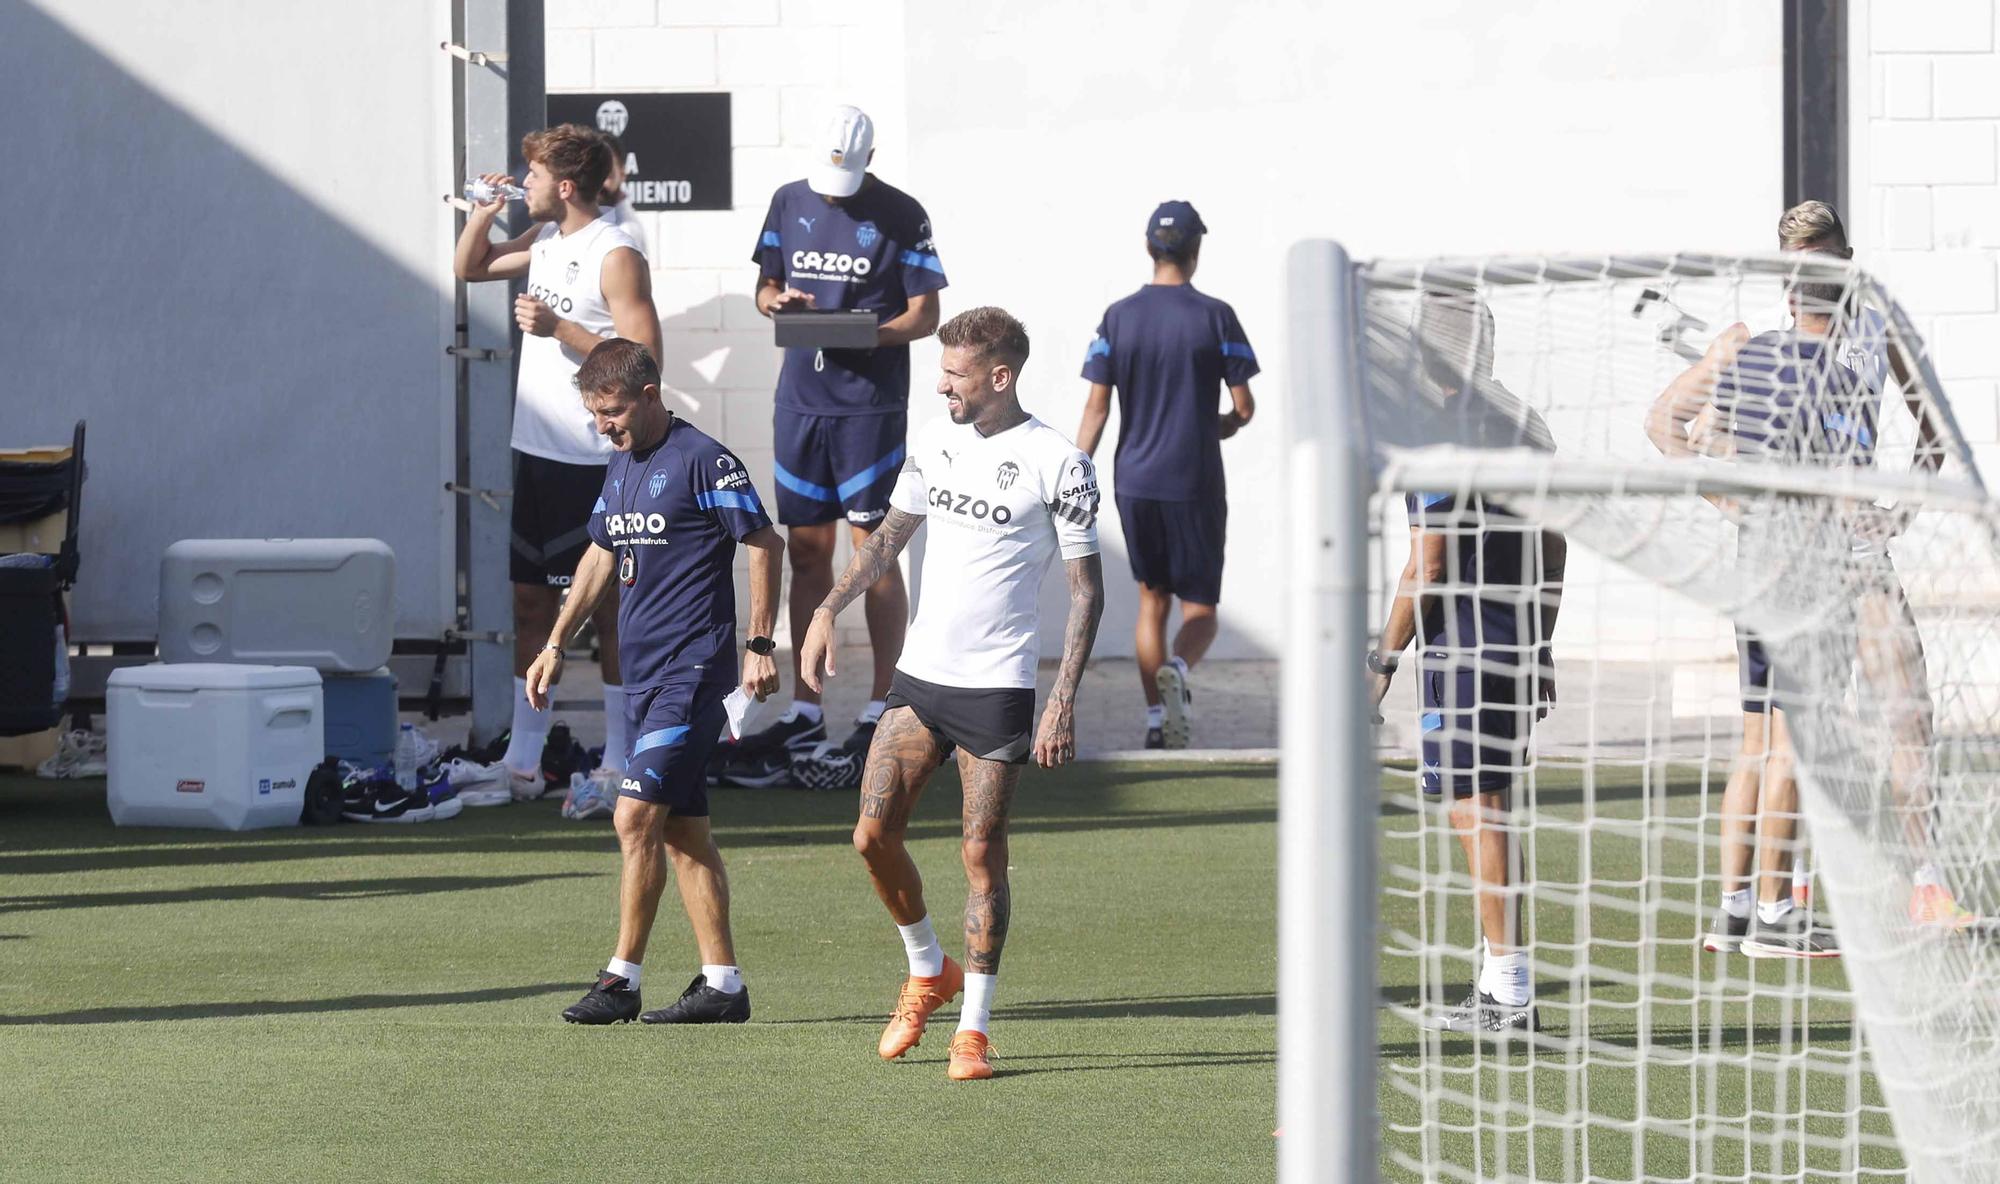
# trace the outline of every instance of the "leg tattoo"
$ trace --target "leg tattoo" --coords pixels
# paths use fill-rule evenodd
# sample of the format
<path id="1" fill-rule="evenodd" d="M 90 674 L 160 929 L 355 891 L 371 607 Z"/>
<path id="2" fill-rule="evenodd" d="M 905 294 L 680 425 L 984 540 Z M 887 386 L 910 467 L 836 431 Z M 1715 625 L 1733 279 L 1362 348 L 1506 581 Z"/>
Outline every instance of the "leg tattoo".
<path id="1" fill-rule="evenodd" d="M 970 886 L 965 915 L 968 971 L 983 974 L 997 974 L 1011 919 L 1011 892 L 1007 876 L 1008 844 L 1006 829 L 1011 803 L 1021 767 L 983 760 L 962 754 L 959 763 L 964 792 L 962 848 Z"/>

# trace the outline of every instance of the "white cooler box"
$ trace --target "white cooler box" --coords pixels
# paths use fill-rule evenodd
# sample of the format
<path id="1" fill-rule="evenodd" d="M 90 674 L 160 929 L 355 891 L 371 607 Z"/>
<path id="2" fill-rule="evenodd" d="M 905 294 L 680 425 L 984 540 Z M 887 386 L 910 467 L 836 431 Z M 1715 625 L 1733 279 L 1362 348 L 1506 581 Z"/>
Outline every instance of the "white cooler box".
<path id="1" fill-rule="evenodd" d="M 310 666 L 319 670 L 355 673 L 373 672 L 389 661 L 394 635 L 394 554 L 386 542 L 370 539 L 195 539 L 178 541 L 166 548 L 161 565 L 159 601 L 159 648 L 162 661 L 170 663 L 220 662 Z"/>
<path id="2" fill-rule="evenodd" d="M 158 664 L 118 669 L 109 677 L 107 693 L 108 805 L 114 824 L 239 830 L 300 824 L 306 778 L 324 756 L 323 692 L 319 672 L 306 667 L 205 664 Z"/>

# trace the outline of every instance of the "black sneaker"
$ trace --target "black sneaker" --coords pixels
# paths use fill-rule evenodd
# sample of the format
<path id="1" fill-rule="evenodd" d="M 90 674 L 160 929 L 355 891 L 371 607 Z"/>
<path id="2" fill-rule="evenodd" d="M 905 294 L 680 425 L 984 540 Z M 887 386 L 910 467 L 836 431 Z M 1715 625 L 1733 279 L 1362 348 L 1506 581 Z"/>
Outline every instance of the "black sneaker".
<path id="1" fill-rule="evenodd" d="M 1519 1006 L 1504 1005 L 1475 986 L 1457 1006 L 1430 1018 L 1427 1025 L 1437 1030 L 1491 1036 L 1503 1036 L 1518 1032 L 1530 1033 L 1540 1031 L 1538 1013 L 1532 1002 Z"/>
<path id="2" fill-rule="evenodd" d="M 632 989 L 627 978 L 604 970 L 584 997 L 560 1013 L 566 1022 L 593 1025 L 629 1022 L 640 1016 L 641 996 L 639 991 Z"/>
<path id="3" fill-rule="evenodd" d="M 1719 907 L 1710 926 L 1702 938 L 1702 948 L 1709 953 L 1733 953 L 1738 952 L 1749 929 L 1750 916 L 1736 917 Z"/>
<path id="4" fill-rule="evenodd" d="M 556 723 L 548 734 L 540 760 L 540 767 L 545 780 L 553 785 L 565 788 L 569 785 L 571 774 L 577 771 L 577 754 L 579 747 L 566 723 Z"/>
<path id="5" fill-rule="evenodd" d="M 792 783 L 805 790 L 822 792 L 856 789 L 860 786 L 866 758 L 865 752 L 857 752 L 843 747 L 820 750 L 795 757 L 789 765 Z"/>
<path id="6" fill-rule="evenodd" d="M 788 720 L 782 719 L 764 730 L 745 737 L 739 742 L 738 751 L 743 756 L 759 755 L 780 750 L 789 754 L 807 753 L 828 739 L 823 715 L 819 720 L 807 720 L 802 714 Z"/>
<path id="7" fill-rule="evenodd" d="M 1148 750 L 1165 749 L 1164 732 L 1162 726 L 1151 726 L 1146 729 L 1143 747 Z"/>
<path id="8" fill-rule="evenodd" d="M 879 720 L 858 721 L 854 729 L 841 745 L 842 750 L 865 758 L 868 752 L 878 725 Z"/>
<path id="9" fill-rule="evenodd" d="M 739 757 L 724 766 L 715 777 L 718 785 L 751 788 L 768 788 L 793 784 L 792 759 L 785 749 L 779 748 L 760 753 Z"/>
<path id="10" fill-rule="evenodd" d="M 705 977 L 698 974 L 676 1002 L 668 1007 L 646 1012 L 638 1017 L 645 1024 L 679 1024 L 744 1023 L 750 1018 L 751 1011 L 747 984 L 735 994 L 725 994 L 708 986 Z"/>
<path id="11" fill-rule="evenodd" d="M 1841 953 L 1834 935 L 1830 929 L 1815 924 L 1809 910 L 1793 907 L 1775 922 L 1767 923 L 1759 917 L 1741 944 L 1741 951 L 1750 958 L 1786 958 L 1805 959 L 1838 958 Z"/>

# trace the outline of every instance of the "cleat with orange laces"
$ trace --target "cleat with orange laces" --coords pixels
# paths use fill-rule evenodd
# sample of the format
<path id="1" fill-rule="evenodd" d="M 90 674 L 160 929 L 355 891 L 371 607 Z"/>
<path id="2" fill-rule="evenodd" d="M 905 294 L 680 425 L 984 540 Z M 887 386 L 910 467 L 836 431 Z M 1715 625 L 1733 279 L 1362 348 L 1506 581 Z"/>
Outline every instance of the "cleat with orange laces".
<path id="1" fill-rule="evenodd" d="M 947 955 L 944 959 L 942 972 L 936 976 L 910 976 L 904 982 L 894 1011 L 880 1038 L 878 1053 L 885 1060 L 897 1059 L 919 1044 L 930 1016 L 939 1008 L 957 996 L 964 986 L 963 969 Z"/>
<path id="2" fill-rule="evenodd" d="M 956 1081 L 987 1079 L 993 1077 L 993 1069 L 989 1059 L 990 1045 L 986 1034 L 975 1031 L 959 1031 L 952 1038 L 949 1048 L 948 1079 Z"/>
<path id="3" fill-rule="evenodd" d="M 1908 914 L 1913 925 L 1955 930 L 1962 930 L 1977 924 L 1981 919 L 1978 915 L 1960 906 L 1950 892 L 1941 885 L 1917 885 L 1909 899 Z"/>

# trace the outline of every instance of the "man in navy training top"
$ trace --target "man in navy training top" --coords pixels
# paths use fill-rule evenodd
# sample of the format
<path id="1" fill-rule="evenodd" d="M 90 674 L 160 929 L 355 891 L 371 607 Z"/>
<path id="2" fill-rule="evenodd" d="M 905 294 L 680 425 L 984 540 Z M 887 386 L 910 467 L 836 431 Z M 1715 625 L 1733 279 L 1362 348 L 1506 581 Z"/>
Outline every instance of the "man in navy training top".
<path id="1" fill-rule="evenodd" d="M 1231 306 L 1191 286 L 1206 228 L 1191 203 L 1168 200 L 1147 220 L 1146 245 L 1153 262 L 1153 281 L 1107 309 L 1088 350 L 1081 375 L 1091 384 L 1076 443 L 1093 457 L 1109 416 L 1113 389 L 1118 395 L 1121 425 L 1111 478 L 1133 575 L 1141 588 L 1134 646 L 1147 712 L 1145 748 L 1186 748 L 1191 741 L 1192 713 L 1188 675 L 1215 640 L 1228 510 L 1220 443 L 1250 421 L 1256 408 L 1248 383 L 1260 367 Z M 1166 623 L 1176 597 L 1181 601 L 1182 622 L 1167 656 Z M 1220 389 L 1227 385 L 1232 407 L 1218 413 Z"/>
<path id="2" fill-rule="evenodd" d="M 753 257 L 760 267 L 757 309 L 765 315 L 797 309 L 872 311 L 879 320 L 875 349 L 787 348 L 774 402 L 775 472 L 778 520 L 787 527 L 791 572 L 789 608 L 792 638 L 804 638 L 813 613 L 832 587 L 837 522 L 845 518 L 857 549 L 882 522 L 905 455 L 910 365 L 908 343 L 933 334 L 939 322 L 939 290 L 947 286 L 927 215 L 918 201 L 866 171 L 873 154 L 873 122 L 856 107 L 836 107 L 809 175 L 775 192 Z M 774 785 L 790 780 L 790 756 L 827 740 L 818 692 L 799 677 L 794 649 L 794 701 L 780 723 L 746 740 L 722 780 L 744 785 Z M 899 568 L 892 566 L 864 593 L 874 664 L 870 701 L 844 747 L 865 754 L 888 691 L 908 626 L 908 597 Z"/>
<path id="3" fill-rule="evenodd" d="M 1412 493 L 1407 499 L 1411 549 L 1376 650 L 1366 654 L 1373 701 L 1378 710 L 1408 644 L 1421 633 L 1420 787 L 1429 800 L 1451 795 L 1450 820 L 1469 864 L 1483 950 L 1475 984 L 1460 1004 L 1430 1018 L 1435 1028 L 1495 1036 L 1538 1029 L 1520 894 L 1509 894 L 1514 862 L 1508 817 L 1513 781 L 1525 767 L 1532 726 L 1554 698 L 1553 659 L 1549 651 L 1566 567 L 1566 539 L 1528 522 L 1480 494 Z M 1494 326 L 1491 311 L 1476 296 L 1426 293 L 1419 298 L 1415 337 L 1426 381 L 1444 398 L 1509 397 L 1492 377 Z"/>
<path id="4" fill-rule="evenodd" d="M 711 832 L 704 768 L 726 719 L 725 698 L 738 683 L 733 558 L 739 541 L 751 548 L 748 658 L 742 663 L 741 690 L 762 700 L 778 682 L 771 638 L 784 549 L 741 462 L 718 442 L 671 414 L 660 401 L 658 363 L 642 345 L 614 337 L 592 349 L 575 381 L 599 431 L 616 449 L 589 524 L 591 543 L 579 564 L 570 597 L 528 675 L 528 695 L 539 710 L 560 673 L 563 644 L 616 580 L 621 592 L 619 633 L 630 741 L 614 820 L 623 858 L 617 951 L 584 998 L 562 1013 L 570 1023 L 743 1023 L 751 1008 L 732 945 L 725 866 Z M 701 971 L 673 1005 L 641 1014 L 641 966 L 670 861 L 702 960 Z"/>

